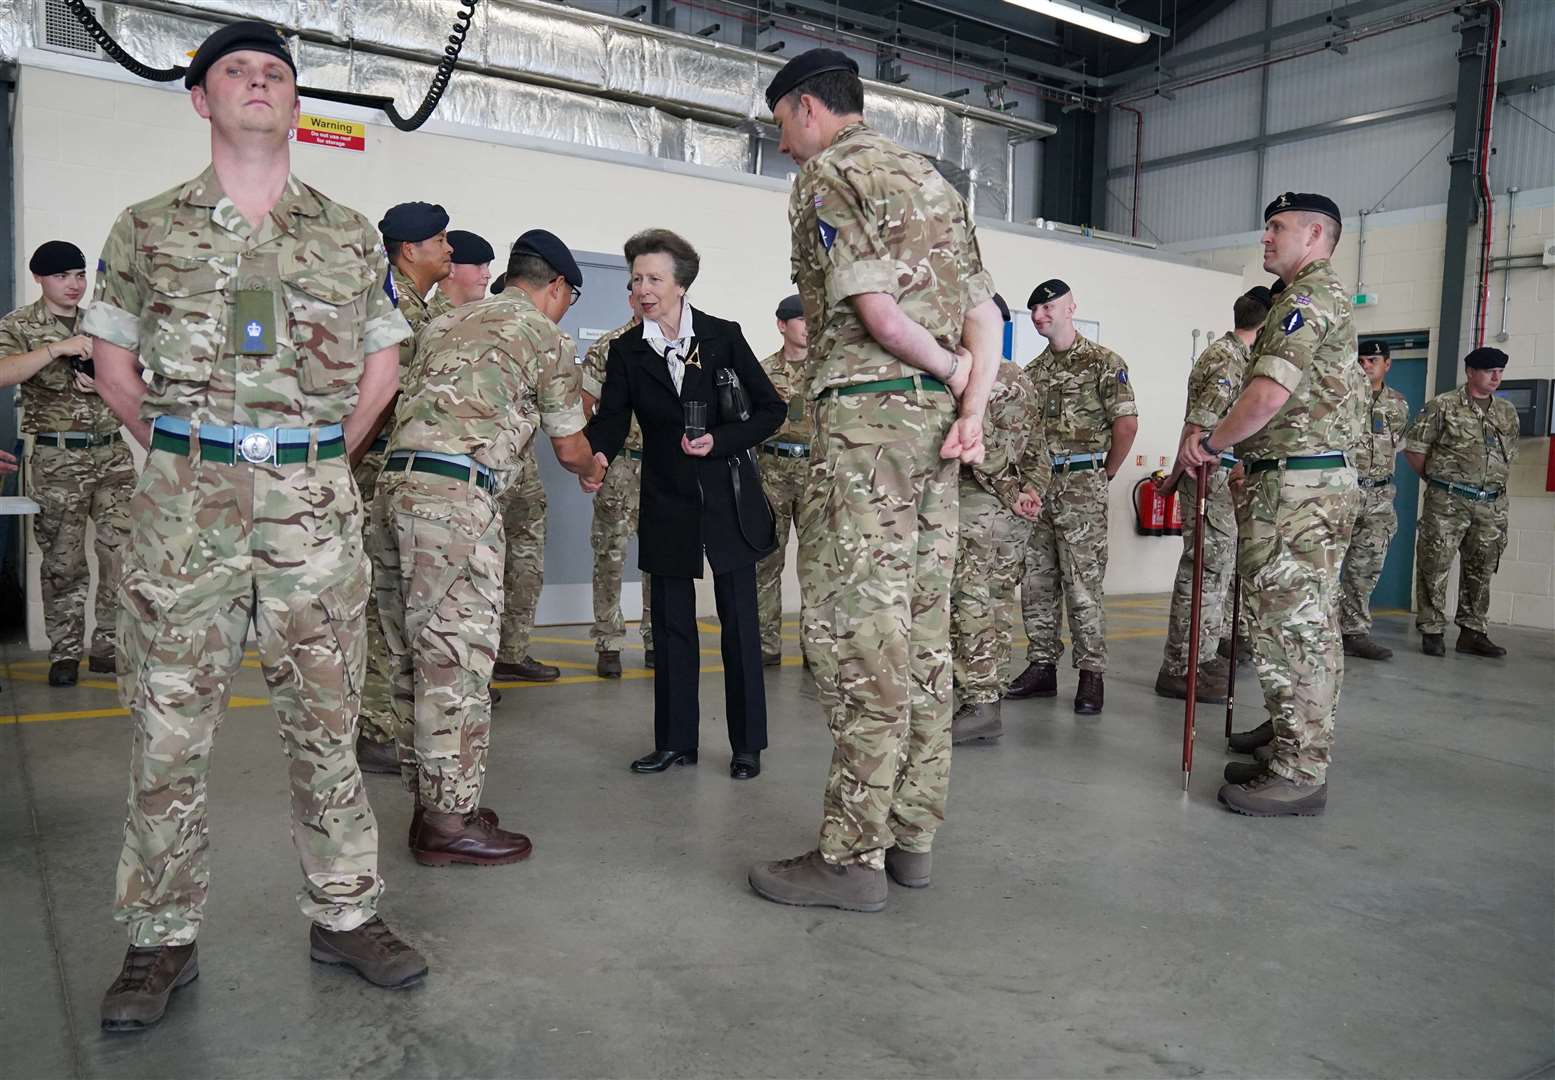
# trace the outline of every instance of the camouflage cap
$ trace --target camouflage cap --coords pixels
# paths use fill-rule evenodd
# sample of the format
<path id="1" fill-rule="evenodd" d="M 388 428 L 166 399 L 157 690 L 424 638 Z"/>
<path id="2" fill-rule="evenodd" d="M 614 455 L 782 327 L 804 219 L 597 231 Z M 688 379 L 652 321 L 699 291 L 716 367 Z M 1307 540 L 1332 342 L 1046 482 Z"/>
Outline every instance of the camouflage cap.
<path id="1" fill-rule="evenodd" d="M 1055 278 L 1043 282 L 1034 289 L 1028 301 L 1027 308 L 1034 308 L 1052 301 L 1070 293 L 1071 289 L 1064 281 Z"/>
<path id="2" fill-rule="evenodd" d="M 293 58 L 280 32 L 274 27 L 264 22 L 253 20 L 245 20 L 230 24 L 214 32 L 199 46 L 186 71 L 184 83 L 187 90 L 201 85 L 208 70 L 217 60 L 233 52 L 248 50 L 268 54 L 284 61 L 291 70 L 295 79 L 297 69 Z"/>
<path id="3" fill-rule="evenodd" d="M 1509 359 L 1508 354 L 1498 349 L 1491 347 L 1482 347 L 1469 352 L 1464 358 L 1464 364 L 1466 368 L 1475 369 L 1488 369 L 1503 368 L 1507 366 Z"/>
<path id="4" fill-rule="evenodd" d="M 816 48 L 797 55 L 786 64 L 773 79 L 766 89 L 766 100 L 769 110 L 775 109 L 776 103 L 805 81 L 818 75 L 830 72 L 847 71 L 856 76 L 859 72 L 858 64 L 844 53 L 834 49 Z"/>
<path id="5" fill-rule="evenodd" d="M 1341 213 L 1336 203 L 1325 195 L 1314 193 L 1285 192 L 1272 201 L 1265 209 L 1264 218 L 1266 222 L 1277 214 L 1289 211 L 1300 211 L 1320 213 L 1337 221 L 1341 220 Z"/>

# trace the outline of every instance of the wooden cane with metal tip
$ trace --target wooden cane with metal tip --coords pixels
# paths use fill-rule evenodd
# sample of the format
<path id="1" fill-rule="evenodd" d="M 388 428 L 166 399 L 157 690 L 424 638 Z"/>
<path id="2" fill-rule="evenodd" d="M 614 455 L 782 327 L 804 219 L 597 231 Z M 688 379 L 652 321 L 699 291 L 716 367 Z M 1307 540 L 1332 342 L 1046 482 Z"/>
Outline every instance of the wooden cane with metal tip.
<path id="1" fill-rule="evenodd" d="M 1203 546 L 1209 467 L 1207 463 L 1196 466 L 1194 475 L 1195 483 L 1193 574 L 1189 634 L 1189 650 L 1182 755 L 1183 789 L 1188 790 L 1191 777 L 1195 721 L 1196 691 L 1200 653 L 1199 640 L 1202 614 Z"/>
<path id="2" fill-rule="evenodd" d="M 1225 737 L 1229 741 L 1233 733 L 1233 719 L 1237 664 L 1238 632 L 1240 617 L 1240 574 L 1234 571 L 1231 612 L 1230 641 L 1230 672 L 1228 678 L 1225 721 Z"/>

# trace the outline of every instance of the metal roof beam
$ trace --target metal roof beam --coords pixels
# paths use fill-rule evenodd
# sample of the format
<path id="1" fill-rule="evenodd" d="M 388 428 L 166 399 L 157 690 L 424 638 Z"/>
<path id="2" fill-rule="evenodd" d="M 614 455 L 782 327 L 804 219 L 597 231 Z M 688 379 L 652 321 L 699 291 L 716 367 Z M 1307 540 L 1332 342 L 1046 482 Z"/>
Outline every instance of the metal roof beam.
<path id="1" fill-rule="evenodd" d="M 1326 13 L 1298 19 L 1214 45 L 1185 52 L 1171 51 L 1164 53 L 1158 62 L 1141 65 L 1104 76 L 1103 84 L 1108 87 L 1121 86 L 1140 78 L 1157 73 L 1169 76 L 1175 69 L 1233 54 L 1304 32 L 1326 28 L 1347 29 L 1349 21 L 1389 8 L 1400 6 L 1414 0 L 1357 0 Z"/>
<path id="2" fill-rule="evenodd" d="M 1315 124 L 1143 161 L 1139 166 L 1141 173 L 1254 151 L 1264 147 L 1286 144 L 1403 120 L 1453 109 L 1458 99 L 1451 97 L 1343 117 Z M 1555 69 L 1533 75 L 1506 80 L 1497 84 L 1498 95 L 1509 95 L 1555 85 Z M 1108 179 L 1128 177 L 1134 173 L 1133 163 L 1109 169 Z"/>

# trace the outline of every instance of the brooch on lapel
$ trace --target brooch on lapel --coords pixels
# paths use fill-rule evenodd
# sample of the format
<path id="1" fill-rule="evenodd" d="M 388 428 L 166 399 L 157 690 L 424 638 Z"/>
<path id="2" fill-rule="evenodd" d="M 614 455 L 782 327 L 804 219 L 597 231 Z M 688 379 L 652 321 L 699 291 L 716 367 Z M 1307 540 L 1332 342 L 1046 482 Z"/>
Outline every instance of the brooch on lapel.
<path id="1" fill-rule="evenodd" d="M 691 352 L 684 361 L 685 367 L 694 367 L 701 368 L 699 352 L 699 342 L 693 346 Z"/>

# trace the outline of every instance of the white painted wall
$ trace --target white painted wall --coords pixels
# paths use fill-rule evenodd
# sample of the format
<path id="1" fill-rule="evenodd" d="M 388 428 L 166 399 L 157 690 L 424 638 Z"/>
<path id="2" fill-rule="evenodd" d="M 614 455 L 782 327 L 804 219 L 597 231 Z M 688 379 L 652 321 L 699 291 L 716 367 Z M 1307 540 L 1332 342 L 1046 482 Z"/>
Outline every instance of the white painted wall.
<path id="1" fill-rule="evenodd" d="M 1354 282 L 1359 268 L 1364 270 L 1365 291 L 1380 297 L 1377 306 L 1356 309 L 1361 333 L 1426 329 L 1431 331 L 1427 388 L 1434 387 L 1437 367 L 1439 311 L 1445 243 L 1445 206 L 1439 205 L 1373 215 L 1367 222 L 1364 267 L 1358 267 L 1360 223 L 1348 218 L 1334 262 L 1343 280 Z M 1555 630 L 1555 494 L 1546 491 L 1550 439 L 1523 439 L 1510 481 L 1510 542 L 1492 586 L 1491 621 Z M 1517 270 L 1510 275 L 1505 339 L 1500 338 L 1504 274 L 1491 275 L 1486 342 L 1510 354 L 1506 378 L 1555 378 L 1555 268 Z M 1245 233 L 1172 246 L 1210 266 L 1243 274 L 1244 284 L 1267 284 L 1270 276 L 1262 270 L 1258 233 Z M 1511 251 L 1514 255 L 1536 253 L 1555 240 L 1555 187 L 1518 193 L 1512 218 Z M 1507 196 L 1496 198 L 1492 251 L 1495 256 L 1507 255 Z M 1466 298 L 1458 356 L 1471 349 L 1473 297 Z M 1470 240 L 1465 282 L 1473 282 L 1478 260 L 1478 229 Z M 1449 585 L 1449 610 L 1456 610 L 1456 569 Z"/>
<path id="2" fill-rule="evenodd" d="M 376 220 L 387 205 L 418 198 L 443 203 L 456 225 L 482 233 L 500 247 L 528 227 L 549 227 L 579 250 L 615 251 L 631 232 L 654 224 L 684 233 L 702 252 L 703 270 L 692 296 L 701 307 L 743 323 L 759 356 L 778 346 L 771 313 L 775 300 L 790 291 L 786 184 L 659 162 L 580 156 L 561 147 L 438 125 L 409 135 L 373 121 L 364 154 L 300 144 L 293 151 L 297 175 Z M 979 224 L 984 257 L 1002 292 L 1019 308 L 1036 282 L 1059 275 L 1074 286 L 1082 317 L 1100 322 L 1102 341 L 1128 359 L 1143 413 L 1137 449 L 1145 464 L 1128 464 L 1114 484 L 1111 512 L 1112 545 L 1107 587 L 1114 592 L 1167 591 L 1180 548 L 1174 540 L 1134 536 L 1129 499 L 1131 484 L 1174 450 L 1191 356 L 1190 327 L 1226 329 L 1232 301 L 1242 287 L 1236 274 L 988 222 Z M 48 238 L 69 238 L 94 259 L 115 216 L 127 204 L 154 195 L 198 173 L 208 161 L 208 133 L 182 92 L 122 77 L 112 66 L 28 50 L 23 56 L 18 98 L 18 248 L 12 255 L 28 301 L 37 293 L 24 271 L 27 253 Z M 789 611 L 798 609 L 797 582 L 791 568 L 784 588 Z M 35 580 L 32 584 L 34 647 L 42 642 Z M 367 112 L 329 106 L 327 115 L 369 119 Z M 712 611 L 710 587 L 702 605 Z"/>

